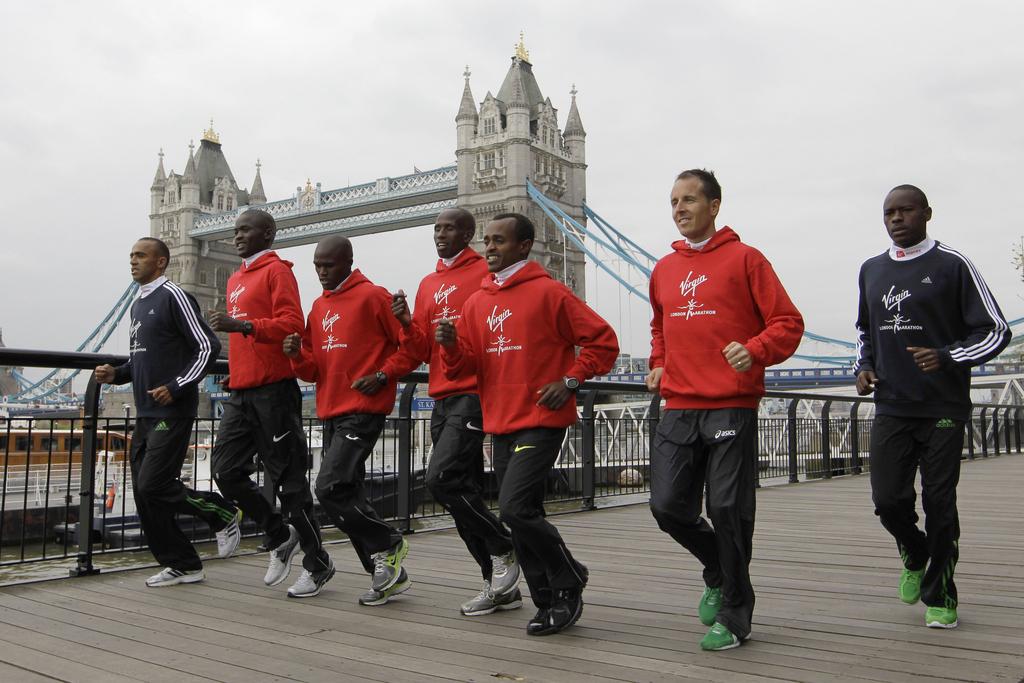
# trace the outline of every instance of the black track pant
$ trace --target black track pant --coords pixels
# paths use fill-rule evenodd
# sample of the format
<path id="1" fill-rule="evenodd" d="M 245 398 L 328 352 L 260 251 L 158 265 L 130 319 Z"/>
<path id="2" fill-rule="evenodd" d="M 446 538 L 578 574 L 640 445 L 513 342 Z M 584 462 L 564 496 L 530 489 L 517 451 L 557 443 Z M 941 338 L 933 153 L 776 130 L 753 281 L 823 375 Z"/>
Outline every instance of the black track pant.
<path id="1" fill-rule="evenodd" d="M 402 540 L 401 533 L 383 520 L 368 502 L 364 483 L 366 471 L 365 464 L 385 425 L 386 416 L 370 414 L 351 414 L 324 420 L 323 455 L 315 486 L 317 498 L 336 526 L 348 536 L 365 570 L 372 574 L 374 568 L 371 555 L 391 548 Z"/>
<path id="2" fill-rule="evenodd" d="M 431 420 L 431 432 L 433 451 L 426 475 L 426 484 L 433 496 L 452 516 L 459 534 L 470 553 L 480 567 L 483 578 L 490 581 L 492 570 L 491 556 L 504 554 L 513 549 L 510 533 L 484 503 L 481 495 L 483 475 L 483 440 L 481 405 L 477 395 L 466 394 L 448 397 L 436 401 Z"/>
<path id="3" fill-rule="evenodd" d="M 693 554 L 704 566 L 703 577 L 707 587 L 722 587 L 723 601 L 716 620 L 741 639 L 750 634 L 755 597 L 749 574 L 755 516 L 756 411 L 752 409 L 727 408 L 708 410 L 668 410 L 658 424 L 651 458 L 651 510 L 660 528 Z M 702 498 L 706 481 L 708 496 L 707 511 L 714 528 L 701 516 Z"/>
<path id="4" fill-rule="evenodd" d="M 215 531 L 223 529 L 236 514 L 236 508 L 216 492 L 199 492 L 186 487 L 179 478 L 191 436 L 194 422 L 192 418 L 138 418 L 135 424 L 130 459 L 134 496 L 143 531 L 153 555 L 161 566 L 185 571 L 201 569 L 202 563 L 196 551 L 177 523 L 176 514 L 187 514 L 200 518 Z"/>
<path id="5" fill-rule="evenodd" d="M 581 588 L 586 585 L 586 570 L 572 556 L 555 526 L 546 520 L 543 504 L 547 475 L 557 459 L 566 430 L 562 428 L 534 428 L 492 437 L 494 464 L 500 487 L 499 497 L 500 519 L 511 528 L 513 545 L 521 568 L 526 578 L 534 604 L 540 608 L 552 606 L 554 590 Z"/>
<path id="6" fill-rule="evenodd" d="M 872 429 L 870 453 L 870 476 L 874 506 L 883 526 L 895 539 L 905 567 L 912 570 L 927 567 L 922 584 L 922 601 L 928 606 L 956 608 L 957 592 L 953 576 L 958 557 L 959 526 L 956 495 L 963 444 L 965 423 L 959 420 L 928 418 L 907 418 L 877 415 Z M 915 479 L 918 468 L 921 475 L 922 505 L 925 516 L 925 531 L 917 526 Z"/>
<path id="7" fill-rule="evenodd" d="M 288 379 L 255 388 L 233 390 L 226 401 L 211 459 L 213 476 L 222 493 L 235 503 L 265 531 L 265 546 L 273 549 L 288 539 L 288 532 L 284 517 L 297 529 L 304 554 L 303 567 L 311 572 L 321 570 L 329 566 L 329 557 L 322 547 L 320 532 L 313 513 L 313 501 L 306 477 L 307 465 L 306 441 L 301 418 L 301 394 L 295 379 Z M 257 471 L 253 455 L 259 456 L 267 479 L 281 502 L 281 513 L 275 510 L 250 476 Z"/>

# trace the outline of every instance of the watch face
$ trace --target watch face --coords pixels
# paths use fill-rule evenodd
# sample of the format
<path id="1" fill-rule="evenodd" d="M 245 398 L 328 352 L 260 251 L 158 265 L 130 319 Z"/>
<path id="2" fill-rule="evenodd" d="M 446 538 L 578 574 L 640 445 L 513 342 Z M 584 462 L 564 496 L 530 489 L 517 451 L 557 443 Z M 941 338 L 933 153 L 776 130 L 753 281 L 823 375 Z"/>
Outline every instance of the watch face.
<path id="1" fill-rule="evenodd" d="M 579 380 L 575 378 L 571 377 L 564 378 L 564 383 L 567 388 L 571 390 L 576 390 L 579 386 Z"/>

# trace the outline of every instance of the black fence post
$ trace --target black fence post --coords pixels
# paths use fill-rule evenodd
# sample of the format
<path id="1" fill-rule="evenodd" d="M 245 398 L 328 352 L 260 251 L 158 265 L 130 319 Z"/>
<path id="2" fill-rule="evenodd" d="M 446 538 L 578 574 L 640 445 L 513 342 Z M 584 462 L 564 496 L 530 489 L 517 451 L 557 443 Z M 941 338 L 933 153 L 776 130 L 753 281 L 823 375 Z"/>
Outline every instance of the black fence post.
<path id="1" fill-rule="evenodd" d="M 982 457 L 988 457 L 987 430 L 986 414 L 988 409 L 987 407 L 982 407 L 980 414 L 981 442 L 982 450 Z"/>
<path id="2" fill-rule="evenodd" d="M 1004 450 L 1007 455 L 1011 453 L 1011 432 L 1010 428 L 1011 420 L 1011 408 L 1006 408 L 1004 411 L 1003 425 L 1004 437 Z"/>
<path id="3" fill-rule="evenodd" d="M 94 376 L 90 375 L 85 396 L 84 405 L 79 517 L 77 526 L 78 534 L 78 552 L 76 566 L 69 571 L 70 576 L 74 577 L 98 574 L 99 570 L 93 566 L 93 527 L 97 441 L 100 390 L 102 386 L 97 383 Z"/>
<path id="4" fill-rule="evenodd" d="M 1014 434 L 1017 438 L 1017 453 L 1021 453 L 1021 409 L 1015 407 L 1014 412 Z"/>
<path id="5" fill-rule="evenodd" d="M 824 471 L 824 478 L 829 479 L 832 477 L 831 452 L 830 412 L 832 400 L 830 399 L 824 402 L 821 413 L 821 429 L 822 439 L 821 443 L 822 449 L 822 464 Z"/>
<path id="6" fill-rule="evenodd" d="M 850 438 L 851 458 L 850 467 L 853 474 L 862 474 L 862 464 L 860 452 L 859 427 L 859 402 L 852 402 L 850 410 Z"/>
<path id="7" fill-rule="evenodd" d="M 412 479 L 412 461 L 413 457 L 412 436 L 412 420 L 411 413 L 413 400 L 418 385 L 414 382 L 406 382 L 401 393 L 399 405 L 398 422 L 398 478 L 396 494 L 396 516 L 400 523 L 400 528 L 403 533 L 412 533 L 411 520 L 414 503 L 412 499 L 413 492 Z"/>
<path id="8" fill-rule="evenodd" d="M 598 394 L 597 390 L 587 390 L 581 392 L 583 400 L 582 425 L 582 508 L 588 510 L 597 509 L 594 503 L 595 497 L 595 465 L 596 455 L 595 405 Z"/>
<path id="9" fill-rule="evenodd" d="M 993 439 L 994 456 L 999 456 L 1001 452 L 1000 450 L 999 435 L 1000 424 L 999 415 L 999 408 L 993 408 L 992 413 Z"/>
<path id="10" fill-rule="evenodd" d="M 797 434 L 797 408 L 800 399 L 790 399 L 787 418 L 788 432 L 788 451 L 789 483 L 795 483 L 799 482 L 798 473 L 797 447 L 798 443 Z"/>

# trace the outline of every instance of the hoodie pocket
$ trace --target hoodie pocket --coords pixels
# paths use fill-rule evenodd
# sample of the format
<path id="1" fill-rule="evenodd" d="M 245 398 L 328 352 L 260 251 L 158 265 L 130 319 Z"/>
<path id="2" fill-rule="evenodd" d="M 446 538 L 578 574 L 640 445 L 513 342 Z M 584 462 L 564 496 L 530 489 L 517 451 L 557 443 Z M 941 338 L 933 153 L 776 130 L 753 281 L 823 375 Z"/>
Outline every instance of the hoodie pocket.
<path id="1" fill-rule="evenodd" d="M 714 398 L 715 399 L 732 397 L 742 393 L 740 375 L 750 373 L 738 373 L 729 366 L 720 349 L 707 347 L 688 347 L 690 348 L 667 352 L 666 367 L 662 381 L 669 396 Z"/>

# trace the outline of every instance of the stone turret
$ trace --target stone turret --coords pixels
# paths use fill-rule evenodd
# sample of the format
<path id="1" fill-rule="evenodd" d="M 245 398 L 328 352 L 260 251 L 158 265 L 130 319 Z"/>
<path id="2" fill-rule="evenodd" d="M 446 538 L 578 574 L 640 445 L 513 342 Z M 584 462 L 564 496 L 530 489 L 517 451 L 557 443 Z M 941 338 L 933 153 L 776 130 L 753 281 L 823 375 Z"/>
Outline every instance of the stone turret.
<path id="1" fill-rule="evenodd" d="M 165 240 L 172 254 L 166 274 L 196 297 L 202 311 L 223 307 L 227 278 L 238 266 L 239 260 L 232 245 L 222 242 L 203 243 L 188 236 L 200 216 L 223 212 L 237 213 L 238 208 L 252 202 L 265 203 L 266 199 L 258 164 L 252 193 L 239 188 L 223 152 L 219 135 L 214 131 L 212 121 L 210 127 L 203 131 L 198 151 L 190 142 L 183 173 L 164 172 L 162 151 L 151 189 L 150 235 Z"/>
<path id="2" fill-rule="evenodd" d="M 554 277 L 568 283 L 580 297 L 584 295 L 584 257 L 581 251 L 564 240 L 560 231 L 528 196 L 526 184 L 528 178 L 564 211 L 580 223 L 585 223 L 582 208 L 585 197 L 585 175 L 584 132 L 575 100 L 575 86 L 564 136 L 558 125 L 558 111 L 549 98 L 544 97 L 533 72 L 533 65 L 521 35 L 508 71 L 496 96 L 487 92 L 477 111 L 469 87 L 468 70 L 456 122 L 459 178 L 458 204 L 474 213 L 480 229 L 493 215 L 504 212 L 518 212 L 529 216 L 537 228 L 537 239 L 531 256 L 547 268 Z"/>

